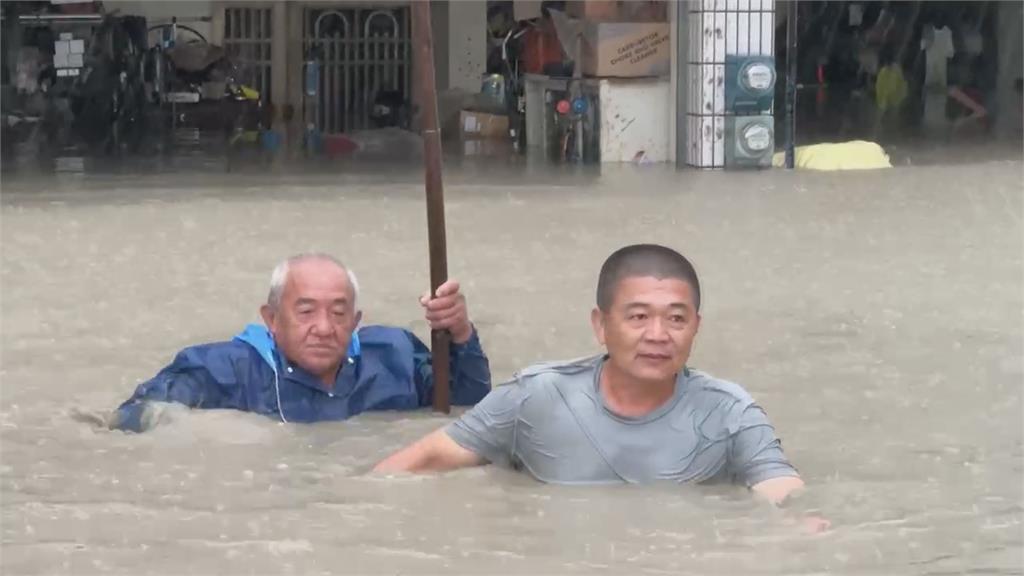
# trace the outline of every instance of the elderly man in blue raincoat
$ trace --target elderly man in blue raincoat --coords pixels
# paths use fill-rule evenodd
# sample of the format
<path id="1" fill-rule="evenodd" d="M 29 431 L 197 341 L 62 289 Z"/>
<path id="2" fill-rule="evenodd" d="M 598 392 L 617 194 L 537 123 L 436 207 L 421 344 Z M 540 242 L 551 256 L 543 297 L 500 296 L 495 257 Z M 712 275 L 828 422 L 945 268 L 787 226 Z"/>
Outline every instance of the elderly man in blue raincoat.
<path id="1" fill-rule="evenodd" d="M 159 403 L 177 403 L 193 408 L 245 410 L 289 422 L 310 422 L 345 419 L 368 410 L 405 410 L 431 405 L 434 386 L 430 352 L 424 343 L 406 329 L 383 326 L 359 327 L 362 313 L 357 307 L 359 289 L 355 274 L 334 257 L 322 254 L 304 254 L 289 258 L 274 269 L 267 303 L 260 310 L 265 325 L 251 324 L 230 341 L 205 344 L 185 348 L 156 376 L 138 386 L 133 396 L 121 405 L 111 418 L 110 427 L 141 432 L 159 420 Z M 448 330 L 452 337 L 450 373 L 451 402 L 457 405 L 474 405 L 490 391 L 489 364 L 467 312 L 466 305 L 457 282 L 451 280 L 420 300 L 431 329 Z"/>

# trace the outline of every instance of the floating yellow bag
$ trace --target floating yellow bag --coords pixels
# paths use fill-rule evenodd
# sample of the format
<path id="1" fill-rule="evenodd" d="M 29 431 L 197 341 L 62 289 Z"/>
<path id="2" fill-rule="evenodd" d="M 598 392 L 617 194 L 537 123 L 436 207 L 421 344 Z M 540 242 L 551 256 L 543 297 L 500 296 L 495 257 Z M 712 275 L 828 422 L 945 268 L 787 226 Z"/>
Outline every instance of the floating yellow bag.
<path id="1" fill-rule="evenodd" d="M 858 170 L 888 168 L 892 167 L 888 156 L 877 143 L 865 141 L 852 141 L 840 143 L 827 143 L 795 147 L 795 168 L 813 170 L 829 171 L 844 170 Z M 773 167 L 785 167 L 785 152 L 773 154 Z"/>

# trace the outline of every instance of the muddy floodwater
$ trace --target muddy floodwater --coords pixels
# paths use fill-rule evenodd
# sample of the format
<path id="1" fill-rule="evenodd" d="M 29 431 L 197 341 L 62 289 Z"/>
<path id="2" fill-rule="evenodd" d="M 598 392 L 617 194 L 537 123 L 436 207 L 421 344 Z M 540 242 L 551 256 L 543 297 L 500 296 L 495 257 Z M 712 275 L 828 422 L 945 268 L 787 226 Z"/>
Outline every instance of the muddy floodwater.
<path id="1" fill-rule="evenodd" d="M 2 205 L 2 352 L 0 418 L 3 574 L 599 574 L 1019 574 L 1022 563 L 1022 299 L 1022 164 L 1017 161 L 907 167 L 869 173 L 679 173 L 654 166 L 565 174 L 517 175 L 514 171 L 453 167 L 447 175 L 449 269 L 462 283 L 498 382 L 533 361 L 581 356 L 597 350 L 588 322 L 599 265 L 614 248 L 641 240 L 672 245 L 695 261 L 704 287 L 703 321 L 691 365 L 745 386 L 766 409 L 810 489 L 786 511 L 755 503 L 743 490 L 683 485 L 558 487 L 489 466 L 436 476 L 386 478 L 367 473 L 376 460 L 450 419 L 425 412 L 368 414 L 343 422 L 295 426 L 240 412 L 171 412 L 166 424 L 141 436 L 100 430 L 88 421 L 112 409 L 187 344 L 228 338 L 257 315 L 273 265 L 288 254 L 312 249 L 336 253 L 360 275 L 365 322 L 405 326 L 426 337 L 416 297 L 428 284 L 425 213 L 419 175 L 84 175 L 4 178 Z M 834 528 L 822 535 L 803 534 L 796 519 L 813 510 L 831 519 Z"/>

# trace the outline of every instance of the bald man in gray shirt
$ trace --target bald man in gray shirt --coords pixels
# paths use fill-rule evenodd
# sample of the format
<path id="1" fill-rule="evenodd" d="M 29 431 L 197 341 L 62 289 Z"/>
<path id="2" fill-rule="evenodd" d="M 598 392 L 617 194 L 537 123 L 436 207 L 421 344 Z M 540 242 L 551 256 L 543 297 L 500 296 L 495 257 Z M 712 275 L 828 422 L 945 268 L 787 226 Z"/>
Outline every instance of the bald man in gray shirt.
<path id="1" fill-rule="evenodd" d="M 778 504 L 804 483 L 786 457 L 766 414 L 740 386 L 685 367 L 699 326 L 700 287 L 694 268 L 682 255 L 666 247 L 646 244 L 624 247 L 608 257 L 598 279 L 597 304 L 591 317 L 596 338 L 606 349 L 606 354 L 576 361 L 538 365 L 517 373 L 512 382 L 497 388 L 454 423 L 429 435 L 378 464 L 376 471 L 437 471 L 490 463 L 523 469 L 541 481 L 580 484 L 620 482 L 638 483 L 665 480 L 679 482 L 735 482 Z"/>

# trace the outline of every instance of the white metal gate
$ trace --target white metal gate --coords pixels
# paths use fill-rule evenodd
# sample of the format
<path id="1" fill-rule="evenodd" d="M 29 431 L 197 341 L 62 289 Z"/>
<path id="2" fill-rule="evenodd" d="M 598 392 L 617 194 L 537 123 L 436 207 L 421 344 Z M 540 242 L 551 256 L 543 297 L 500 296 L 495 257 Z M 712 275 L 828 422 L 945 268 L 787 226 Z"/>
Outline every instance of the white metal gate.
<path id="1" fill-rule="evenodd" d="M 410 13 L 408 7 L 382 8 L 358 8 L 344 7 L 306 7 L 303 35 L 307 61 L 314 57 L 319 65 L 319 84 L 315 97 L 306 97 L 306 117 L 321 133 L 336 133 L 368 128 L 375 99 L 380 92 L 387 92 L 406 103 L 410 101 L 411 88 Z"/>
<path id="2" fill-rule="evenodd" d="M 273 37 L 272 8 L 266 7 L 226 7 L 224 17 L 224 35 L 223 44 L 230 61 L 238 67 L 239 80 L 260 92 L 261 100 L 265 103 L 271 103 L 271 81 L 272 77 L 271 54 Z"/>
<path id="3" fill-rule="evenodd" d="M 680 3 L 678 9 L 688 9 L 689 30 L 687 96 L 687 164 L 703 168 L 721 168 L 725 166 L 726 127 L 726 117 L 730 115 L 725 106 L 725 60 L 728 55 L 757 55 L 772 56 L 774 52 L 774 38 L 775 0 L 704 0 L 699 2 Z"/>

